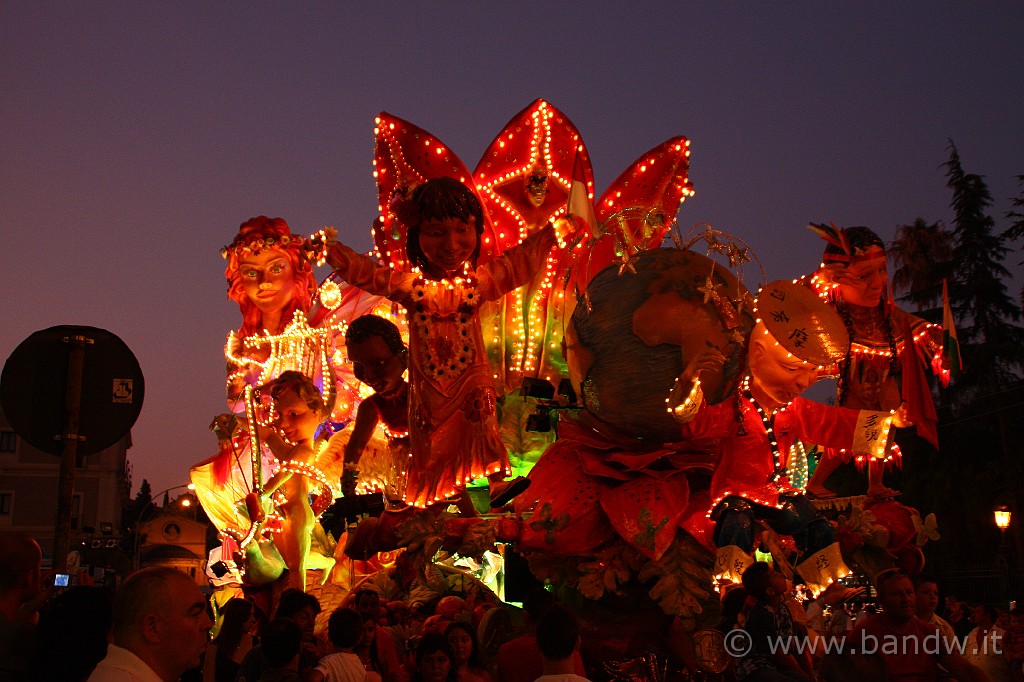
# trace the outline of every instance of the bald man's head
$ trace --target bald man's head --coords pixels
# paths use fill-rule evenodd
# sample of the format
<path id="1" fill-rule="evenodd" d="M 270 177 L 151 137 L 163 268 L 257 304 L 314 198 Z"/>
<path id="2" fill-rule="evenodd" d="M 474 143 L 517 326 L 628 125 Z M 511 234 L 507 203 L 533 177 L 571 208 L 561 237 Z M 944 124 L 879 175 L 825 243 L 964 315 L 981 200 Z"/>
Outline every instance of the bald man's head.
<path id="1" fill-rule="evenodd" d="M 28 535 L 18 532 L 0 532 L 0 594 L 7 595 L 23 592 L 26 599 L 33 597 L 42 589 L 41 580 L 41 572 L 42 552 L 37 542 Z"/>
<path id="2" fill-rule="evenodd" d="M 186 670 L 198 665 L 202 651 L 206 648 L 209 629 L 212 624 L 206 612 L 205 599 L 197 587 L 188 576 L 171 568 L 153 567 L 134 572 L 118 589 L 113 606 L 113 633 L 114 643 L 133 652 L 166 679 L 176 679 Z"/>

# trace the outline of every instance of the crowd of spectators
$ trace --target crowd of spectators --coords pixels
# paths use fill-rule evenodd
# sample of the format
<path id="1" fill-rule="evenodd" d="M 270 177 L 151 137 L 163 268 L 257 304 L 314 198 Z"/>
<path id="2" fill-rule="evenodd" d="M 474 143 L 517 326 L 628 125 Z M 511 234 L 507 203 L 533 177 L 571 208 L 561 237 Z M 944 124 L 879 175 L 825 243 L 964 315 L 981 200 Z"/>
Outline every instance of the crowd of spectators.
<path id="1" fill-rule="evenodd" d="M 326 619 L 322 633 L 315 627 L 322 607 L 314 596 L 292 588 L 281 593 L 271 618 L 246 598 L 232 599 L 219 609 L 219 627 L 212 641 L 209 603 L 189 576 L 169 568 L 147 568 L 130 575 L 112 596 L 104 587 L 78 586 L 53 594 L 45 583 L 40 546 L 25 534 L 0 532 L 0 680 L 87 680 L 94 682 L 201 680 L 205 682 L 535 682 L 585 682 L 578 625 L 573 614 L 555 603 L 550 592 L 537 588 L 524 598 L 525 621 L 517 634 L 488 650 L 477 641 L 481 610 L 452 597 L 414 611 L 398 603 L 385 605 L 373 589 L 358 590 Z M 725 682 L 847 682 L 958 680 L 962 682 L 1024 682 L 1024 608 L 1000 609 L 984 604 L 968 604 L 948 595 L 940 608 L 940 582 L 932 575 L 884 571 L 876 577 L 872 596 L 863 588 L 834 584 L 806 604 L 797 599 L 792 583 L 767 563 L 755 563 L 743 574 L 743 583 L 723 593 L 720 630 L 732 659 L 723 676 Z"/>
<path id="2" fill-rule="evenodd" d="M 951 597 L 946 599 L 946 616 L 939 616 L 939 582 L 933 575 L 921 574 L 909 576 L 894 568 L 876 575 L 873 602 L 865 589 L 834 584 L 806 605 L 794 597 L 794 587 L 768 563 L 755 563 L 744 572 L 742 585 L 729 590 L 723 597 L 721 630 L 724 637 L 724 647 L 732 659 L 727 676 L 738 682 L 776 682 L 802 680 L 873 682 L 887 680 L 914 682 L 955 679 L 961 682 L 1024 682 L 1024 609 L 1001 610 L 988 605 L 969 605 Z"/>

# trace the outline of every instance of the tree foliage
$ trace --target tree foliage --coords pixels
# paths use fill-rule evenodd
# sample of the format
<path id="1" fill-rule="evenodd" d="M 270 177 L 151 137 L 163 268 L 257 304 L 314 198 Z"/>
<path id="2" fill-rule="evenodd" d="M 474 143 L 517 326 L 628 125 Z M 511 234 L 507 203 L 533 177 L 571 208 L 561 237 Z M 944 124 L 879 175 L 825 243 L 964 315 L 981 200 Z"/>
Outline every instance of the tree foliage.
<path id="1" fill-rule="evenodd" d="M 1010 226 L 1002 235 L 1003 239 L 1008 242 L 1016 240 L 1024 237 L 1024 203 L 1024 175 L 1017 175 L 1018 182 L 1021 184 L 1021 191 L 1020 196 L 1011 200 L 1014 208 L 1006 213 L 1006 217 L 1012 221 Z M 1024 307 L 1024 287 L 1022 287 L 1019 296 L 1020 305 Z M 1019 261 L 1019 264 L 1024 265 L 1024 261 Z"/>
<path id="2" fill-rule="evenodd" d="M 1012 221 L 1011 226 L 1002 234 L 1003 240 L 1012 241 L 1024 237 L 1024 213 L 1020 212 L 1024 210 L 1024 175 L 1017 175 L 1018 182 L 1021 184 L 1021 192 L 1020 196 L 1011 200 L 1014 209 L 1006 213 L 1006 217 Z"/>
<path id="3" fill-rule="evenodd" d="M 941 304 L 942 281 L 951 273 L 954 242 L 952 233 L 939 223 L 928 223 L 924 218 L 917 218 L 912 224 L 899 226 L 887 252 L 894 266 L 892 285 L 896 291 L 907 292 L 901 298 L 913 304 L 918 312 L 924 312 Z"/>
<path id="4" fill-rule="evenodd" d="M 945 231 L 951 236 L 952 260 L 946 274 L 965 370 L 942 396 L 944 402 L 939 408 L 939 452 L 928 447 L 911 431 L 896 435 L 906 458 L 897 485 L 904 493 L 903 500 L 925 513 L 934 511 L 944 531 L 942 541 L 926 548 L 931 571 L 944 575 L 973 560 L 979 564 L 993 565 L 1000 536 L 991 520 L 994 504 L 1007 504 L 1017 513 L 1023 513 L 1020 480 L 1024 472 L 1024 442 L 1018 426 L 1024 421 L 1024 385 L 1020 373 L 1024 366 L 1024 332 L 1018 323 L 1022 315 L 1018 303 L 1006 291 L 1010 274 L 1003 262 L 1012 255 L 1011 240 L 1024 236 L 1024 195 L 1013 203 L 1015 210 L 1005 214 L 1014 223 L 1000 233 L 991 215 L 993 200 L 982 176 L 965 171 L 956 145 L 950 140 L 945 168 L 954 216 Z M 926 306 L 931 300 L 925 292 L 930 282 L 942 286 L 939 263 L 928 264 L 929 259 L 941 260 L 932 242 L 944 228 L 920 220 L 899 229 L 891 253 L 895 262 L 894 289 L 910 292 L 906 299 Z M 1019 531 L 1012 534 L 1016 557 L 1024 556 Z"/>
<path id="5" fill-rule="evenodd" d="M 144 507 L 152 502 L 152 494 L 151 485 L 148 480 L 144 478 L 134 499 L 135 504 L 140 507 Z"/>
<path id="6" fill-rule="evenodd" d="M 958 391 L 973 395 L 993 393 L 1019 379 L 1019 372 L 1024 366 L 1024 331 L 1015 323 L 1021 316 L 1020 306 L 1008 295 L 1005 280 L 1010 274 L 1003 263 L 1010 250 L 1003 235 L 994 234 L 995 224 L 988 211 L 992 205 L 991 195 L 982 176 L 964 172 L 956 145 L 950 140 L 950 156 L 945 164 L 949 187 L 953 191 L 952 206 L 955 215 L 953 226 L 955 271 L 950 288 L 950 296 L 958 324 L 965 374 Z"/>

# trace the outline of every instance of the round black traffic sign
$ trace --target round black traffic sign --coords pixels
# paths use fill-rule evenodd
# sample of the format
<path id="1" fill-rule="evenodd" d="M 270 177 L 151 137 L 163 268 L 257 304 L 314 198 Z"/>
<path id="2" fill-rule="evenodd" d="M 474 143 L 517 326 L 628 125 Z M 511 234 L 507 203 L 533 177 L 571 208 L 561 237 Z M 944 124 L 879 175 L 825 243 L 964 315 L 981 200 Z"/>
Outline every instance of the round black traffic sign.
<path id="1" fill-rule="evenodd" d="M 112 445 L 128 433 L 141 411 L 144 394 L 144 379 L 137 360 L 126 344 L 111 332 L 94 327 L 65 325 L 37 331 L 21 343 L 7 359 L 0 377 L 0 403 L 14 431 L 35 448 L 58 456 L 62 454 L 64 433 L 68 415 L 66 403 L 69 361 L 73 344 L 81 343 L 84 350 L 78 430 L 79 441 L 76 452 L 81 455 L 92 454 Z"/>

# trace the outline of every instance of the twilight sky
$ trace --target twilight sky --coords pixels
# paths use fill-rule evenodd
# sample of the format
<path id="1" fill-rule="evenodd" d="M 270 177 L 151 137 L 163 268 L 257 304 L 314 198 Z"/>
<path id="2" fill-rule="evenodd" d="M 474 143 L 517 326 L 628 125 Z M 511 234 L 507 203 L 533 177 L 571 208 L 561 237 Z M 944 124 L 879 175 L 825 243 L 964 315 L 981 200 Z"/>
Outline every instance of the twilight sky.
<path id="1" fill-rule="evenodd" d="M 949 137 L 957 143 L 966 171 L 985 175 L 995 201 L 992 213 L 1002 230 L 1024 166 L 1024 2 L 979 3 L 717 3 L 692 9 L 682 2 L 396 3 L 264 2 L 60 2 L 0 1 L 0 286 L 0 361 L 33 331 L 66 323 L 108 328 L 132 347 L 146 377 L 147 401 L 133 432 L 134 489 L 146 477 L 155 491 L 186 482 L 188 466 L 212 454 L 216 444 L 206 425 L 223 409 L 223 336 L 241 322 L 236 305 L 227 300 L 220 250 L 246 218 L 261 214 L 284 217 L 299 234 L 333 224 L 350 245 L 366 250 L 377 201 L 372 173 L 373 117 L 383 109 L 424 127 L 452 147 L 471 169 L 509 117 L 541 96 L 570 116 L 584 137 L 594 166 L 597 194 L 641 153 L 674 134 L 692 139 L 691 178 L 696 190 L 677 216 L 683 229 L 705 222 L 750 241 L 772 279 L 803 274 L 817 265 L 823 243 L 804 227 L 809 220 L 868 225 L 889 240 L 900 223 L 952 219 L 943 169 Z M 1006 264 L 1019 275 L 1019 250 Z"/>

